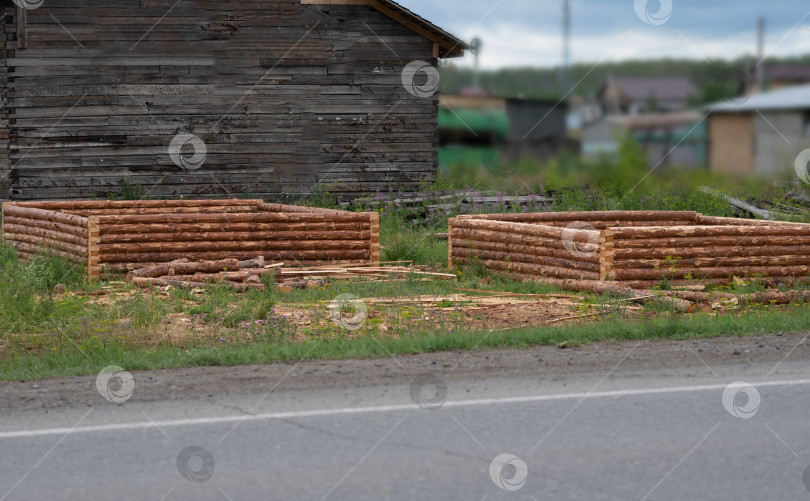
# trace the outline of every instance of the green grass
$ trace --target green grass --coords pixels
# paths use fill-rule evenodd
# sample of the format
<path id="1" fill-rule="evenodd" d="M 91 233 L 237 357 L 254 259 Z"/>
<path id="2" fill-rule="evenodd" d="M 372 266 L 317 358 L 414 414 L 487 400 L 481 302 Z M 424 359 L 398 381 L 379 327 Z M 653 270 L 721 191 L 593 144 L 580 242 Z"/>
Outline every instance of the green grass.
<path id="1" fill-rule="evenodd" d="M 22 380 L 92 374 L 109 365 L 118 365 L 129 370 L 141 370 L 198 366 L 225 366 L 319 359 L 380 358 L 441 351 L 505 348 L 524 348 L 543 345 L 555 345 L 565 340 L 570 347 L 589 343 L 665 339 L 681 340 L 723 336 L 746 336 L 781 332 L 788 333 L 803 332 L 810 329 L 810 310 L 804 307 L 794 307 L 787 311 L 752 311 L 742 315 L 670 317 L 643 321 L 626 322 L 616 319 L 604 321 L 594 325 L 529 328 L 503 332 L 471 331 L 456 331 L 449 333 L 419 332 L 403 337 L 362 336 L 355 339 L 324 339 L 297 343 L 289 342 L 179 349 L 166 347 L 127 349 L 123 343 L 90 343 L 56 352 L 7 360 L 0 367 L 0 380 Z"/>
<path id="2" fill-rule="evenodd" d="M 371 315 L 363 329 L 350 333 L 328 322 L 300 327 L 278 311 L 289 306 L 323 310 L 324 303 L 344 293 L 363 298 L 453 294 L 459 288 L 535 294 L 562 292 L 541 284 L 516 282 L 474 266 L 459 272 L 457 281 L 422 281 L 413 276 L 403 281 L 377 282 L 332 281 L 319 288 L 280 293 L 267 276 L 267 290 L 237 294 L 225 287 L 216 287 L 201 294 L 175 289 L 165 294 L 118 286 L 115 290 L 130 294 L 104 306 L 91 295 L 106 283 L 86 284 L 82 270 L 55 256 L 42 256 L 22 264 L 8 245 L 0 245 L 0 379 L 7 380 L 95 373 L 113 363 L 131 370 L 206 365 L 229 365 L 315 358 L 383 357 L 435 351 L 523 347 L 566 342 L 571 345 L 601 341 L 649 339 L 673 339 L 810 330 L 810 313 L 807 307 L 780 308 L 752 305 L 718 316 L 680 316 L 661 303 L 647 306 L 639 315 L 628 311 L 627 303 L 613 298 L 580 293 L 582 303 L 572 314 L 598 311 L 598 323 L 581 326 L 560 326 L 499 332 L 469 331 L 462 315 L 454 312 L 432 322 L 421 321 L 425 307 L 416 303 L 392 307 L 369 304 Z M 738 215 L 729 205 L 696 189 L 704 184 L 753 202 L 784 203 L 788 192 L 808 195 L 808 187 L 787 179 L 776 183 L 718 177 L 701 171 L 663 170 L 647 176 L 648 169 L 637 145 L 625 140 L 617 159 L 588 162 L 565 155 L 544 164 L 524 160 L 509 169 L 509 175 L 500 175 L 478 166 L 455 166 L 424 190 L 434 193 L 418 206 L 403 207 L 390 200 L 401 196 L 393 186 L 376 195 L 381 218 L 382 260 L 388 261 L 406 260 L 447 272 L 447 243 L 433 238 L 432 233 L 447 231 L 447 218 L 461 213 L 480 212 L 598 210 L 694 210 L 708 215 L 727 216 Z M 441 192 L 452 188 L 513 194 L 547 193 L 554 197 L 553 204 L 531 201 L 515 208 L 502 202 L 464 206 L 457 200 L 438 199 Z M 324 187 L 307 200 L 288 201 L 335 208 L 335 198 Z M 194 319 L 179 342 L 167 318 L 172 315 Z M 718 290 L 743 293 L 764 290 L 756 280 L 745 284 L 732 284 Z M 396 317 L 385 335 L 380 335 L 381 307 Z M 57 283 L 78 294 L 53 295 Z M 449 204 L 448 209 L 430 209 L 430 204 Z M 800 220 L 810 221 L 805 208 Z"/>

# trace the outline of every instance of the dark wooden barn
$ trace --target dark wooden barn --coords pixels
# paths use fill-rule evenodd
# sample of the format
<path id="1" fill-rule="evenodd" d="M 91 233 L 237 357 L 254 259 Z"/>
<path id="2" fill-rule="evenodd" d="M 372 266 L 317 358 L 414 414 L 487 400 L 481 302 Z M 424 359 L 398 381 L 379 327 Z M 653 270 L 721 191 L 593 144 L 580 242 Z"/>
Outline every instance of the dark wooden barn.
<path id="1" fill-rule="evenodd" d="M 392 186 L 406 191 L 434 178 L 437 167 L 437 59 L 462 55 L 467 44 L 390 0 L 5 0 L 3 24 L 6 46 L 2 63 L 3 109 L 0 119 L 0 199 L 49 199 L 107 197 L 127 186 L 153 197 L 217 197 L 247 195 L 269 199 L 285 195 L 310 193 L 316 187 L 347 196 Z"/>

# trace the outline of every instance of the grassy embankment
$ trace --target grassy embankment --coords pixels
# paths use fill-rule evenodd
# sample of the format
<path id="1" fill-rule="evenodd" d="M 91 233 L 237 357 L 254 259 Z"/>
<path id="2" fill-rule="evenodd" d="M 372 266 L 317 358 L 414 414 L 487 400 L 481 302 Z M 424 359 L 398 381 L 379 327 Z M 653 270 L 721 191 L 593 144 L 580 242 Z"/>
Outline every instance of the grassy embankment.
<path id="1" fill-rule="evenodd" d="M 125 284 L 85 283 L 82 272 L 58 258 L 40 257 L 24 264 L 18 261 L 9 246 L 0 247 L 0 380 L 11 380 L 96 373 L 109 364 L 133 370 L 202 365 L 226 365 L 320 358 L 380 357 L 444 350 L 520 347 L 567 342 L 569 346 L 583 343 L 643 339 L 691 339 L 700 337 L 806 331 L 810 329 L 810 310 L 805 306 L 750 305 L 716 314 L 681 315 L 658 305 L 630 311 L 622 300 L 578 294 L 584 304 L 571 308 L 571 313 L 596 313 L 574 324 L 501 331 L 468 329 L 462 304 L 447 304 L 443 315 L 427 314 L 423 304 L 407 299 L 420 295 L 447 295 L 459 288 L 538 294 L 562 292 L 538 283 L 519 283 L 472 268 L 459 272 L 457 281 L 420 281 L 415 276 L 399 282 L 328 282 L 320 288 L 281 293 L 271 286 L 264 292 L 234 293 L 224 287 L 197 293 L 176 289 L 164 293 L 135 289 Z M 731 206 L 696 189 L 703 184 L 768 207 L 785 207 L 785 193 L 806 193 L 806 187 L 791 179 L 779 184 L 718 178 L 697 172 L 668 171 L 647 176 L 643 159 L 635 147 L 625 144 L 618 162 L 587 165 L 566 156 L 542 166 L 527 162 L 510 167 L 508 175 L 487 169 L 455 168 L 427 189 L 437 193 L 450 188 L 499 191 L 505 195 L 535 193 L 552 194 L 554 203 L 531 202 L 513 207 L 503 203 L 466 205 L 450 202 L 451 209 L 430 210 L 431 199 L 417 207 L 403 207 L 389 201 L 397 196 L 396 189 L 379 194 L 383 260 L 410 260 L 445 272 L 447 265 L 447 244 L 430 236 L 446 229 L 446 218 L 460 212 L 603 210 L 693 210 L 710 215 L 735 216 Z M 400 297 L 404 300 L 396 306 L 378 304 L 367 298 L 368 318 L 358 331 L 347 331 L 329 320 L 325 304 L 345 292 L 361 298 Z M 755 277 L 749 277 L 747 286 L 735 286 L 740 292 L 760 289 Z M 315 311 L 304 323 L 292 312 L 294 308 Z M 327 206 L 328 195 L 309 201 Z M 809 222 L 806 210 L 792 219 Z M 62 284 L 68 293 L 54 294 L 56 284 Z"/>

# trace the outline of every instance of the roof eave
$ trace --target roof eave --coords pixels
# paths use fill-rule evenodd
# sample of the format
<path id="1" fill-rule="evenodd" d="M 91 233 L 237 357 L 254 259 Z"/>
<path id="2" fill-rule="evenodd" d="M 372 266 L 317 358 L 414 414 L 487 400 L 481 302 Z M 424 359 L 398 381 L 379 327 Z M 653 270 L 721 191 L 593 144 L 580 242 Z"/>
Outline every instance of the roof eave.
<path id="1" fill-rule="evenodd" d="M 363 5 L 368 6 L 380 12 L 395 21 L 434 42 L 436 49 L 434 56 L 438 58 L 449 58 L 463 56 L 464 50 L 471 50 L 470 46 L 465 42 L 411 11 L 391 0 L 299 0 L 304 5 Z"/>

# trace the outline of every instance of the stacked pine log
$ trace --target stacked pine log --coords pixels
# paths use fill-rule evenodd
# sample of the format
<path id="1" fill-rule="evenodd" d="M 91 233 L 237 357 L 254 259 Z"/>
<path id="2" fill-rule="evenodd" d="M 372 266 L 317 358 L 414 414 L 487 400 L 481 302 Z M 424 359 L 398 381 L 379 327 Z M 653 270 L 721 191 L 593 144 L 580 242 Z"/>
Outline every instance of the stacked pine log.
<path id="1" fill-rule="evenodd" d="M 672 223 L 683 224 L 695 224 L 697 212 L 629 211 L 608 211 L 603 212 L 588 212 L 468 215 L 451 219 L 449 225 L 449 260 L 451 268 L 454 264 L 469 265 L 476 261 L 489 270 L 512 273 L 522 277 L 543 276 L 573 279 L 597 280 L 609 278 L 609 234 L 606 229 L 616 226 L 631 227 L 646 227 Z"/>
<path id="2" fill-rule="evenodd" d="M 63 257 L 68 260 L 81 265 L 86 265 L 88 259 L 89 225 L 88 218 L 54 211 L 28 207 L 19 207 L 12 203 L 2 203 L 2 230 L 3 240 L 12 244 L 20 258 L 29 258 L 38 253 L 49 252 Z"/>
<path id="3" fill-rule="evenodd" d="M 668 279 L 675 284 L 706 283 L 727 283 L 735 277 L 806 278 L 810 275 L 810 225 L 805 224 L 704 216 L 693 212 L 643 211 L 609 211 L 529 214 L 501 214 L 460 216 L 450 220 L 449 263 L 467 265 L 476 262 L 493 271 L 508 272 L 517 278 L 528 279 L 540 276 L 563 279 L 614 280 L 633 287 L 647 287 Z"/>
<path id="4" fill-rule="evenodd" d="M 612 268 L 615 280 L 631 283 L 635 286 L 653 285 L 664 279 L 672 280 L 727 281 L 734 277 L 754 277 L 806 278 L 810 273 L 810 224 L 782 223 L 766 221 L 749 221 L 733 226 L 722 224 L 690 227 L 682 226 L 645 228 L 613 228 L 613 259 Z M 703 218 L 700 222 L 730 223 L 726 218 Z"/>
<path id="5" fill-rule="evenodd" d="M 565 227 L 573 223 L 584 223 L 598 230 L 602 230 L 614 227 L 663 226 L 707 224 L 708 223 L 697 223 L 701 215 L 693 211 L 579 211 L 573 212 L 517 213 L 468 215 L 462 215 L 455 218 L 457 220 L 466 220 L 470 219 L 535 224 L 556 227 Z"/>
<path id="6" fill-rule="evenodd" d="M 262 255 L 256 258 L 242 261 L 232 258 L 213 261 L 199 261 L 193 262 L 185 258 L 165 263 L 148 266 L 128 273 L 126 277 L 127 281 L 141 287 L 164 286 L 172 286 L 182 288 L 206 288 L 218 283 L 240 291 L 245 291 L 249 289 L 264 290 L 263 275 L 276 273 L 282 264 L 266 266 Z"/>
<path id="7" fill-rule="evenodd" d="M 151 200 L 147 201 L 92 201 L 18 202 L 11 205 L 23 210 L 44 210 L 67 217 L 78 218 L 90 229 L 88 236 L 92 250 L 86 253 L 97 258 L 97 263 L 87 260 L 90 277 L 98 276 L 101 266 L 112 272 L 124 272 L 185 258 L 193 261 L 230 259 L 249 259 L 261 254 L 267 261 L 284 261 L 287 266 L 312 266 L 337 262 L 356 264 L 374 264 L 379 262 L 379 215 L 375 213 L 358 213 L 275 204 L 266 204 L 259 200 Z M 97 239 L 94 229 L 98 225 Z"/>
<path id="8" fill-rule="evenodd" d="M 565 229 L 551 226 L 470 219 L 456 219 L 451 221 L 450 232 L 449 257 L 451 264 L 468 265 L 478 261 L 486 268 L 493 271 L 514 272 L 530 275 L 547 275 L 564 278 L 592 279 L 598 281 L 600 269 L 598 247 L 592 247 L 592 251 L 578 255 L 570 253 L 565 247 L 562 233 Z M 583 230 L 575 235 L 575 241 L 587 247 L 594 237 L 598 240 L 599 232 Z"/>

